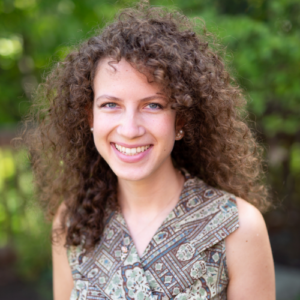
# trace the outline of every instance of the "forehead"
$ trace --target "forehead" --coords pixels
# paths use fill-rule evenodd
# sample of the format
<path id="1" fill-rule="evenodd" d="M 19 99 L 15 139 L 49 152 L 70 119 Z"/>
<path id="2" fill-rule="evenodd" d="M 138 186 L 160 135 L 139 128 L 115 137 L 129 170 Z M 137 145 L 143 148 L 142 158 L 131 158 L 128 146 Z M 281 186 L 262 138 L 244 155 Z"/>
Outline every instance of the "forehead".
<path id="1" fill-rule="evenodd" d="M 151 80 L 151 75 L 148 74 L 151 72 L 140 71 L 123 58 L 118 62 L 111 58 L 105 58 L 100 60 L 97 66 L 94 79 L 94 89 L 96 94 L 100 90 L 112 90 L 117 93 L 119 90 L 130 89 L 133 91 L 138 92 L 144 91 L 146 93 L 164 93 L 162 85 Z"/>

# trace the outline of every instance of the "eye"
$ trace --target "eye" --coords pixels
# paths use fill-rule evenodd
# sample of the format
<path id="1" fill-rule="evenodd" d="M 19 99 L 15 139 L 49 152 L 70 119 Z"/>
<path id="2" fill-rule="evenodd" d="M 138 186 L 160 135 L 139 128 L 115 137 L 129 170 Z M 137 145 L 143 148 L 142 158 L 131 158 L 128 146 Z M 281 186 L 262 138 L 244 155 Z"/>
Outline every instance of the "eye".
<path id="1" fill-rule="evenodd" d="M 116 103 L 110 102 L 109 103 L 105 103 L 101 105 L 101 107 L 108 108 L 114 108 L 118 105 Z"/>
<path id="2" fill-rule="evenodd" d="M 162 107 L 163 106 L 157 103 L 151 103 L 147 105 L 150 109 L 155 109 L 153 110 L 157 109 L 161 109 Z"/>

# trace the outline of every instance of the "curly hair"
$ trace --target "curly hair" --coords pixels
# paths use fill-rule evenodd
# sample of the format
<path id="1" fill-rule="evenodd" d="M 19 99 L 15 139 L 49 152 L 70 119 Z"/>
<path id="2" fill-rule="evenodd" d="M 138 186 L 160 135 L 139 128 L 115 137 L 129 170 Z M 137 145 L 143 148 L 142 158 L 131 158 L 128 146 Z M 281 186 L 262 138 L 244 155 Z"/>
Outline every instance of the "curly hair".
<path id="1" fill-rule="evenodd" d="M 268 205 L 267 194 L 263 176 L 262 150 L 245 121 L 245 99 L 235 80 L 226 71 L 222 56 L 217 51 L 211 35 L 207 33 L 204 26 L 199 26 L 195 19 L 191 20 L 178 12 L 150 6 L 141 1 L 135 8 L 128 8 L 120 12 L 113 21 L 101 31 L 69 53 L 63 62 L 57 63 L 39 89 L 27 121 L 31 124 L 27 128 L 24 138 L 30 152 L 39 198 L 46 204 L 49 215 L 53 215 L 60 203 L 64 202 L 67 208 L 63 218 L 68 220 L 66 245 L 75 245 L 84 244 L 85 249 L 91 249 L 99 242 L 104 226 L 106 208 L 116 209 L 118 205 L 117 198 L 117 178 L 95 147 L 89 126 L 88 117 L 94 99 L 93 82 L 98 62 L 105 57 L 117 62 L 123 58 L 140 71 L 151 75 L 152 79 L 164 87 L 178 117 L 183 120 L 184 139 L 176 142 L 171 155 L 175 166 L 186 169 L 191 175 L 201 178 L 209 185 L 222 189 L 245 199 L 263 211 Z"/>

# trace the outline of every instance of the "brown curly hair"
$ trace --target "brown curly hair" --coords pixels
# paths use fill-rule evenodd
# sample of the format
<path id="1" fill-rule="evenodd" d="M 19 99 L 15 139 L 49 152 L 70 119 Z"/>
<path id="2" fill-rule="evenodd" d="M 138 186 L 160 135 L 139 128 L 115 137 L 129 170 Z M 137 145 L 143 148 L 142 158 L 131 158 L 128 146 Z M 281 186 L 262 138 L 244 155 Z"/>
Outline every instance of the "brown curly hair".
<path id="1" fill-rule="evenodd" d="M 150 6 L 141 1 L 136 7 L 122 10 L 112 23 L 105 27 L 102 31 L 79 46 L 66 57 L 64 61 L 57 64 L 40 87 L 31 110 L 24 139 L 30 151 L 38 194 L 40 199 L 46 204 L 50 215 L 54 213 L 60 203 L 64 202 L 67 208 L 63 217 L 69 221 L 66 245 L 79 245 L 83 240 L 85 249 L 92 249 L 100 239 L 104 225 L 105 212 L 107 208 L 117 209 L 117 177 L 96 150 L 88 122 L 88 116 L 94 99 L 93 82 L 98 61 L 108 57 L 117 62 L 124 58 L 140 71 L 145 72 L 155 81 L 164 86 L 172 103 L 172 107 L 183 121 L 184 139 L 176 142 L 171 154 L 176 168 L 185 168 L 192 175 L 201 178 L 210 185 L 227 191 L 245 199 L 262 210 L 268 206 L 267 191 L 263 182 L 262 151 L 245 121 L 244 109 L 246 102 L 237 84 L 225 69 L 221 56 L 217 52 L 214 42 L 203 26 L 197 31 L 197 21 L 189 19 L 180 13 Z"/>

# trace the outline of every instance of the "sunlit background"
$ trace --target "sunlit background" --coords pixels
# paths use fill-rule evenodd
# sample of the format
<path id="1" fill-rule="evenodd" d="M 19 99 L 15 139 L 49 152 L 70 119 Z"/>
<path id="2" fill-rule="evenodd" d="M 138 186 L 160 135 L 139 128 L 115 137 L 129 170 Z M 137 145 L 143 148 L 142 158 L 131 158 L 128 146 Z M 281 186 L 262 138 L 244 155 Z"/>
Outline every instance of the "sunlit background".
<path id="1" fill-rule="evenodd" d="M 253 129 L 266 150 L 265 157 L 268 164 L 267 178 L 276 207 L 265 215 L 276 265 L 278 300 L 300 300 L 300 116 L 300 0 L 151 0 L 150 4 L 178 8 L 188 16 L 198 16 L 204 19 L 208 30 L 212 32 L 226 49 L 225 60 L 247 95 L 250 118 L 253 122 Z M 45 222 L 42 212 L 33 196 L 32 175 L 26 150 L 14 148 L 10 142 L 16 135 L 21 118 L 25 115 L 31 102 L 33 92 L 56 61 L 63 59 L 72 46 L 86 39 L 112 19 L 116 11 L 137 1 L 93 0 L 0 0 L 0 200 L 0 298 L 4 300 L 26 299 L 52 299 L 51 276 L 50 225 Z"/>

